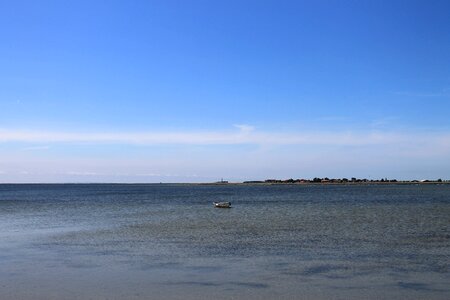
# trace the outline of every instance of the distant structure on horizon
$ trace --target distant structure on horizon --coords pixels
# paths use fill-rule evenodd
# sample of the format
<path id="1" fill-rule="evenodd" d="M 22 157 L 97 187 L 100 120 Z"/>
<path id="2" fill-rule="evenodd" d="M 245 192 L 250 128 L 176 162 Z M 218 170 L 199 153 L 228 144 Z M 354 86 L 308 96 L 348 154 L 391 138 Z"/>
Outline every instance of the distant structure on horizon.
<path id="1" fill-rule="evenodd" d="M 221 180 L 214 183 L 222 184 L 226 184 L 230 182 L 227 181 L 224 181 L 222 177 Z"/>

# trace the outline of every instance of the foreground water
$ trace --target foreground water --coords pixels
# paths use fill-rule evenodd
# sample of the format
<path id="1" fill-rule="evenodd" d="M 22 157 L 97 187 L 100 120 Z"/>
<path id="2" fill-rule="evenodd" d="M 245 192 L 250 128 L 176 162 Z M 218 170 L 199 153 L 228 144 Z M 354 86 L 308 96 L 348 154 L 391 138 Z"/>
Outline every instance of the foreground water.
<path id="1" fill-rule="evenodd" d="M 286 299 L 450 299 L 450 185 L 287 185 L 275 186 L 199 185 L 92 185 L 0 185 L 0 299 Z M 214 209 L 211 201 L 232 201 L 234 209 Z"/>

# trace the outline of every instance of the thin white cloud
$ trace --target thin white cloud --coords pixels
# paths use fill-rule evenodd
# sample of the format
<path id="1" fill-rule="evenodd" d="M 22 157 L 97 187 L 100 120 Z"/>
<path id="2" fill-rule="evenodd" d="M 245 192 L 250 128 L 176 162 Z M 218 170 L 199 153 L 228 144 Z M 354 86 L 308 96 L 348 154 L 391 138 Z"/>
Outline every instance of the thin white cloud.
<path id="1" fill-rule="evenodd" d="M 240 130 L 230 131 L 219 131 L 153 132 L 123 132 L 113 133 L 91 132 L 87 133 L 54 131 L 32 131 L 0 129 L 0 143 L 16 142 L 31 143 L 75 143 L 106 144 L 155 145 L 173 144 L 184 145 L 228 145 L 251 144 L 267 146 L 274 145 L 320 145 L 343 146 L 386 145 L 435 145 L 448 148 L 450 143 L 450 133 L 419 133 L 415 132 L 405 133 L 381 131 L 355 132 L 349 131 L 329 132 L 325 131 L 307 132 L 282 132 L 256 131 L 251 125 L 234 125 Z M 46 149 L 50 146 L 31 146 L 27 149 Z"/>
<path id="2" fill-rule="evenodd" d="M 255 130 L 255 127 L 251 126 L 252 125 L 242 124 L 236 124 L 233 126 L 237 128 L 243 133 L 247 133 L 251 132 Z"/>
<path id="3" fill-rule="evenodd" d="M 31 147 L 26 147 L 22 148 L 22 150 L 27 151 L 42 150 L 46 150 L 50 149 L 50 146 L 29 146 Z"/>
<path id="4" fill-rule="evenodd" d="M 106 174 L 96 173 L 98 172 L 81 171 L 70 171 L 66 173 L 65 174 L 65 175 L 69 175 L 82 176 L 93 176 L 104 175 Z"/>
<path id="5" fill-rule="evenodd" d="M 371 128 L 378 128 L 388 126 L 393 124 L 394 122 L 399 120 L 399 117 L 391 116 L 389 117 L 385 117 L 372 120 L 372 121 L 370 124 Z"/>
<path id="6" fill-rule="evenodd" d="M 196 182 L 215 181 L 223 178 L 240 180 L 296 177 L 311 178 L 315 176 L 342 177 L 354 176 L 371 178 L 392 177 L 399 179 L 446 177 L 450 168 L 450 132 L 415 132 L 361 131 L 271 132 L 254 129 L 244 134 L 237 128 L 232 131 L 212 132 L 133 133 L 107 134 L 105 138 L 102 133 L 41 132 L 0 130 L 0 173 L 0 182 Z M 125 149 L 121 152 L 108 151 L 109 147 L 101 148 L 105 155 L 97 150 L 91 153 L 87 151 L 65 153 L 67 149 L 80 143 L 84 147 L 103 145 L 107 146 L 111 143 L 157 145 L 168 140 L 159 138 L 165 134 L 171 134 L 170 142 L 177 146 L 166 152 L 144 151 L 140 149 Z M 60 144 L 51 152 L 56 155 L 44 155 L 38 152 L 14 151 L 17 143 L 23 147 L 46 144 L 53 147 L 55 142 Z M 257 147 L 208 147 L 208 145 L 240 145 L 248 143 Z M 178 147 L 198 144 L 206 147 Z M 2 146 L 11 141 L 13 145 Z M 102 139 L 96 141 L 93 137 Z"/>

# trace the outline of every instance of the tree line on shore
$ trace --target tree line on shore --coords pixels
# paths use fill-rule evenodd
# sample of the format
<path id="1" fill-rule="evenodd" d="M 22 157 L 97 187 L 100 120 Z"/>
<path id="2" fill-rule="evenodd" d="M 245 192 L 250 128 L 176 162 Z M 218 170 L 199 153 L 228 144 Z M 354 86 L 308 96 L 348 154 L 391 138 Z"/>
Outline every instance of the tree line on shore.
<path id="1" fill-rule="evenodd" d="M 278 179 L 269 179 L 262 181 L 245 181 L 242 183 L 272 183 L 270 184 L 277 183 L 435 183 L 450 182 L 450 180 L 441 180 L 443 179 L 431 180 L 427 179 L 421 180 L 401 180 L 384 178 L 378 179 L 365 179 L 367 178 L 362 179 L 353 177 L 349 179 L 347 178 L 330 178 L 326 177 L 322 178 L 316 177 L 312 179 L 292 179 L 292 178 L 284 180 Z"/>

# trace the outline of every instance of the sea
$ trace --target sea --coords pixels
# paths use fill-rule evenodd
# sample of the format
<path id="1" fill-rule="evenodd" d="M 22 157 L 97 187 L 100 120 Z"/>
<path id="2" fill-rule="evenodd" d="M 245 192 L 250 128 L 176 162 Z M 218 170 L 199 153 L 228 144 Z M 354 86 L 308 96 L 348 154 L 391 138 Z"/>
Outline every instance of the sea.
<path id="1" fill-rule="evenodd" d="M 219 185 L 185 184 L 1 184 L 0 189 L 0 299 L 450 299 L 450 184 L 348 184 L 331 185 L 321 184 L 267 185 L 223 184 Z M 231 209 L 215 208 L 212 201 L 228 201 L 233 204 Z"/>

